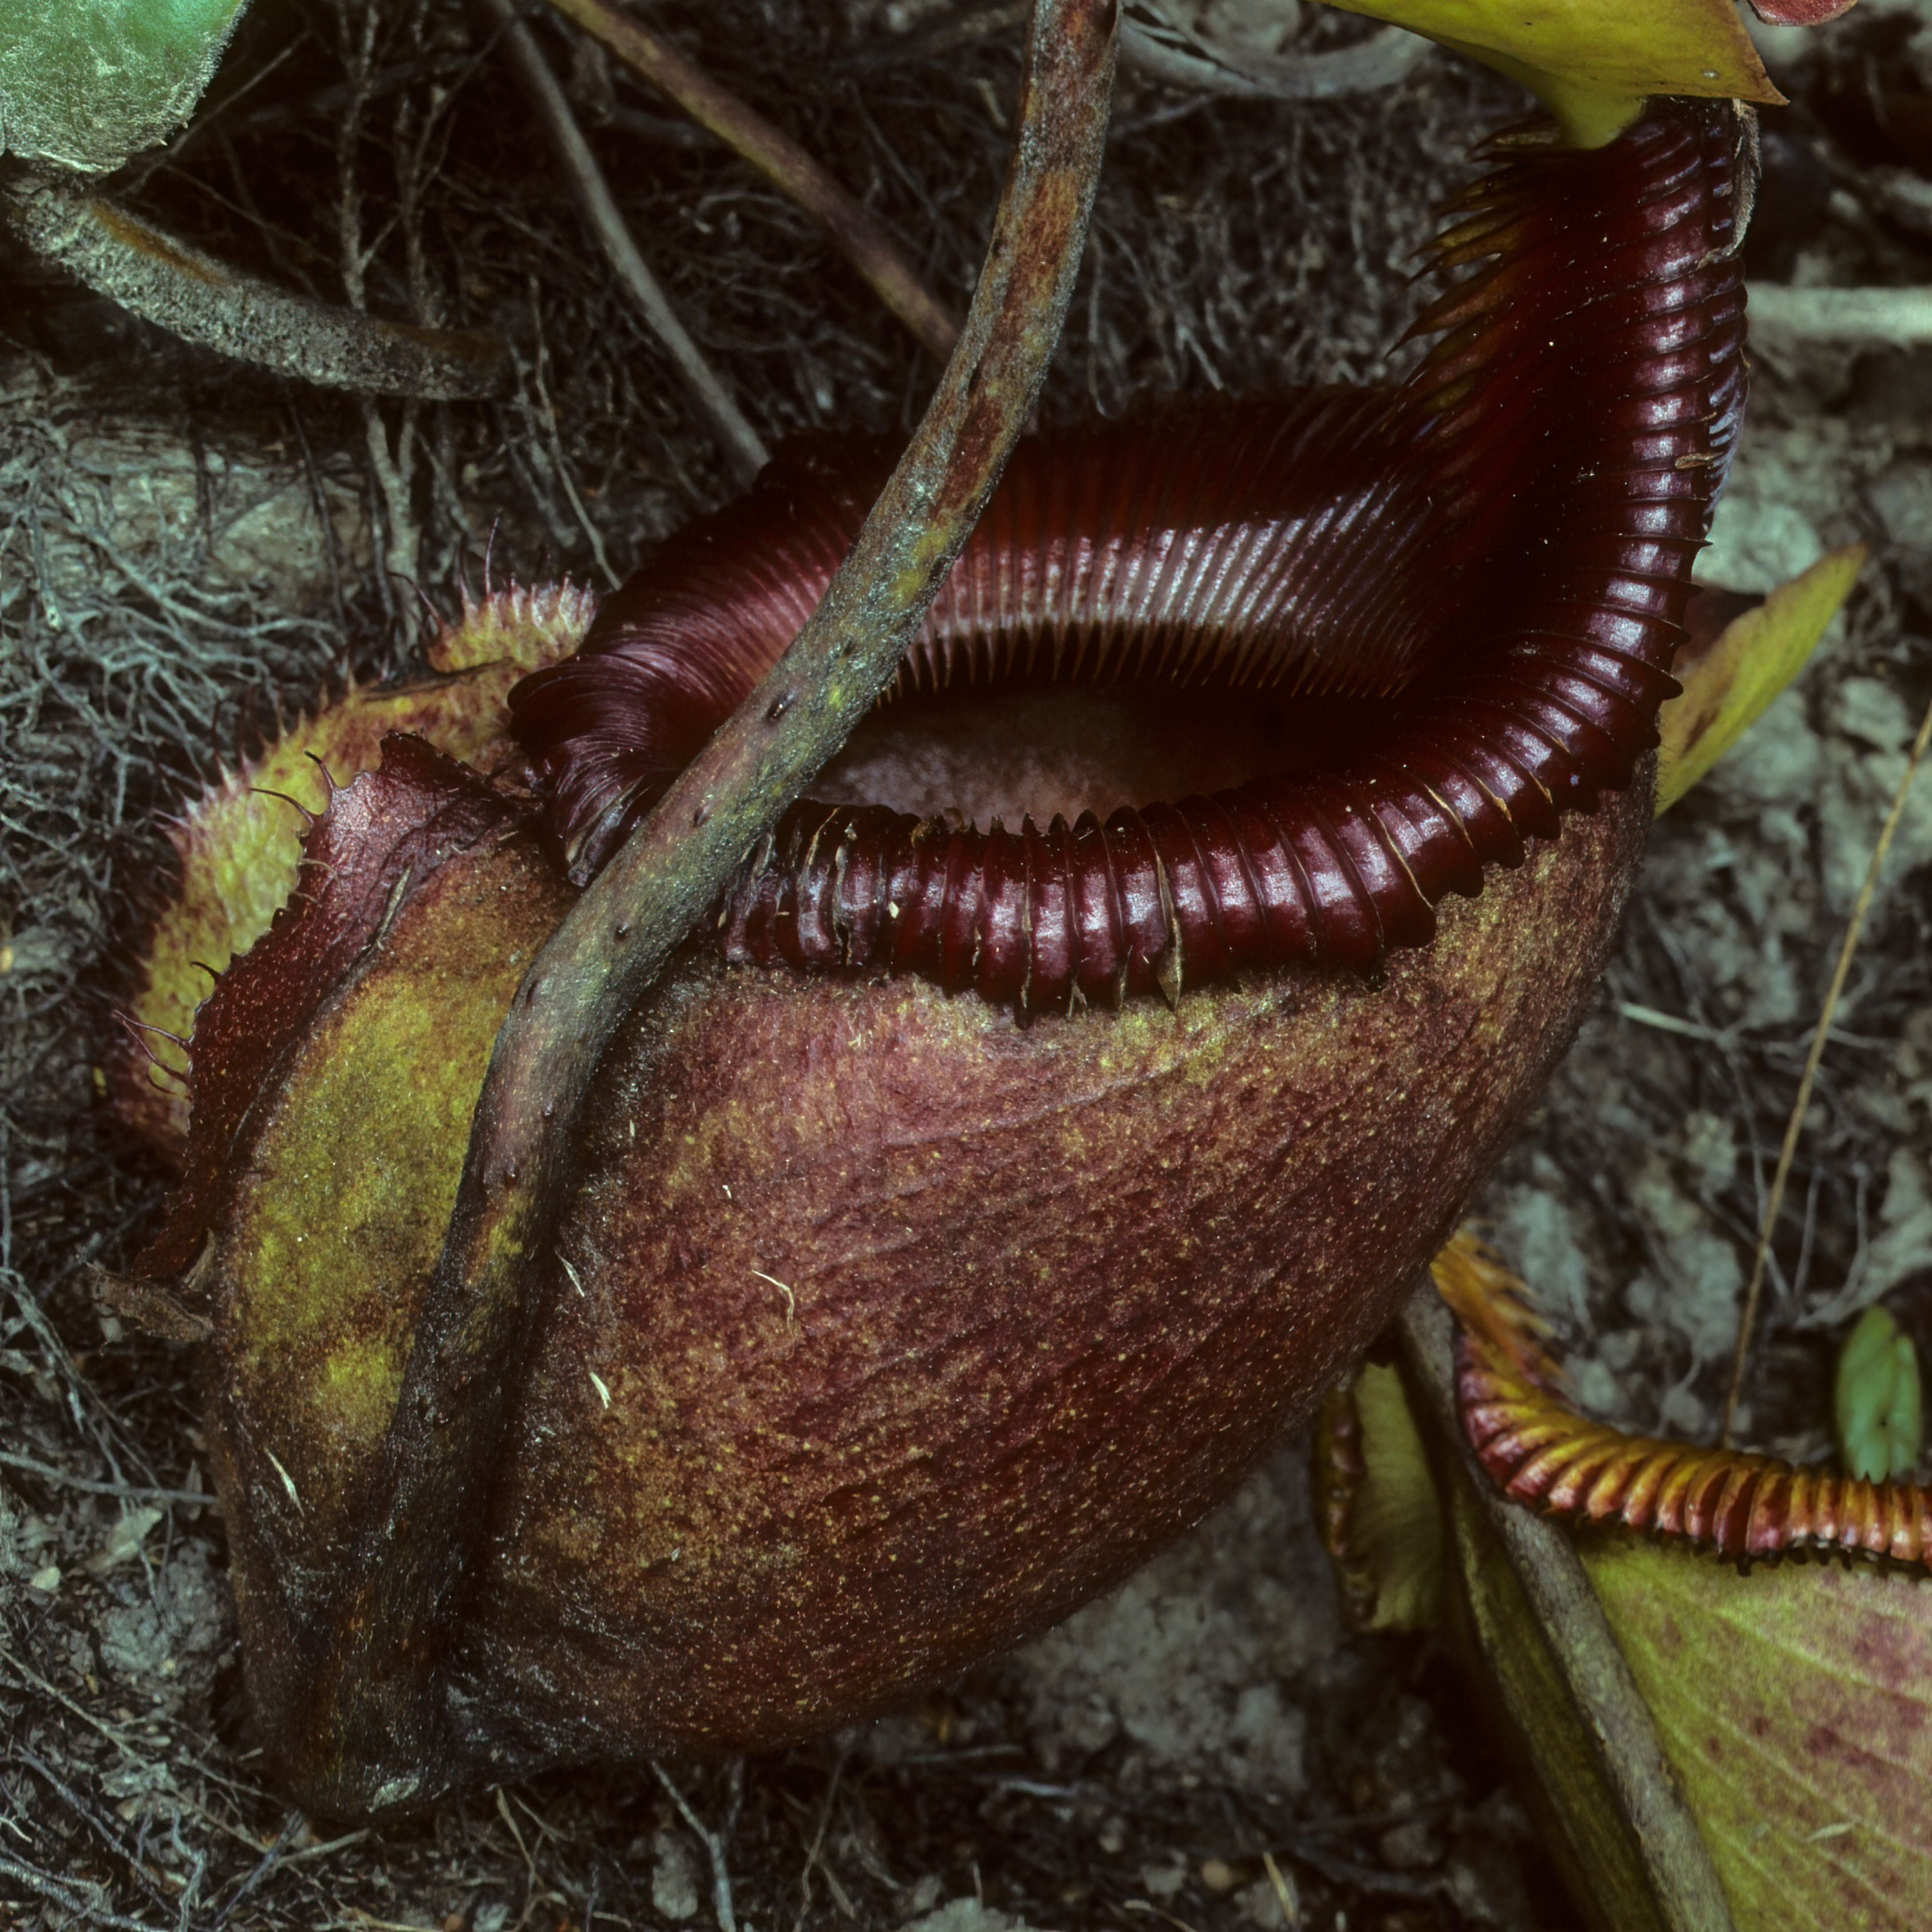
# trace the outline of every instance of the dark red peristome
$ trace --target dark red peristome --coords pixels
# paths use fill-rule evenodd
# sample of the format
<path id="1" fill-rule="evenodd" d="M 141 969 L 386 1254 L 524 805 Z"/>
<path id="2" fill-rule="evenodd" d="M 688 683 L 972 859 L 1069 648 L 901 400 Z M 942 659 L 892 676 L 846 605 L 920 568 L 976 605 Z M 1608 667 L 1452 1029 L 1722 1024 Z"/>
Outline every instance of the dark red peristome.
<path id="1" fill-rule="evenodd" d="M 719 911 L 718 944 L 735 961 L 911 972 L 1026 1008 L 1119 998 L 1300 961 L 1370 970 L 1390 947 L 1427 944 L 1442 894 L 1479 891 L 1484 865 L 1519 863 L 1526 841 L 1624 784 L 1654 736 L 1700 547 L 1732 449 L 1744 398 L 1744 302 L 1735 231 L 1741 124 L 1730 104 L 1660 102 L 1610 147 L 1576 152 L 1532 130 L 1500 140 L 1497 171 L 1453 201 L 1430 261 L 1438 273 L 1480 264 L 1418 323 L 1436 342 L 1402 389 L 1186 401 L 1136 419 L 1025 442 L 909 654 L 902 688 L 1018 676 L 1261 686 L 1384 698 L 1372 741 L 1316 776 L 1266 776 L 1213 795 L 983 832 L 872 806 L 801 802 L 748 862 Z M 554 821 L 580 874 L 597 864 L 778 656 L 818 603 L 892 460 L 882 444 L 843 440 L 789 449 L 741 501 L 689 527 L 606 604 L 579 656 L 526 679 L 511 697 L 518 730 L 547 770 Z"/>

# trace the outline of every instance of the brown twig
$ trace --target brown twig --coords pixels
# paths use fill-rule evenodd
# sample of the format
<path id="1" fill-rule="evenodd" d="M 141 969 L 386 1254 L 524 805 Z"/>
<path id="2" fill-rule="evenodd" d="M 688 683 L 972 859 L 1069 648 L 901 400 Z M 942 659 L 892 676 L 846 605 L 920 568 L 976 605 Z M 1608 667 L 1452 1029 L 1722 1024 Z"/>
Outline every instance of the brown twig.
<path id="1" fill-rule="evenodd" d="M 724 141 L 820 225 L 828 238 L 931 355 L 942 363 L 951 355 L 958 335 L 958 325 L 906 265 L 882 223 L 845 190 L 808 152 L 682 54 L 665 39 L 629 18 L 606 0 L 549 0 L 552 8 L 604 46 L 702 126 Z"/>
<path id="2" fill-rule="evenodd" d="M 440 1672 L 484 1522 L 476 1496 L 498 1459 L 522 1343 L 538 1308 L 571 1137 L 595 1070 L 614 1033 L 760 838 L 838 749 L 896 674 L 904 649 L 982 512 L 1038 394 L 1070 298 L 1102 160 L 1114 63 L 1114 0 L 1036 0 L 1015 146 L 988 252 L 959 342 L 922 423 L 818 610 L 782 658 L 579 899 L 525 977 L 496 1040 L 442 1253 L 432 1276 L 358 1540 L 316 1643 L 317 1664 L 304 1708 L 266 1714 L 299 1802 L 333 1816 L 366 1814 L 419 1805 L 479 1772 Z"/>
<path id="3" fill-rule="evenodd" d="M 88 288 L 183 339 L 322 386 L 444 400 L 487 395 L 496 386 L 505 345 L 493 332 L 428 328 L 376 318 L 315 302 L 231 268 L 148 220 L 75 182 L 23 174 L 0 190 L 0 212 L 16 236 L 37 256 L 72 274 Z"/>
<path id="4" fill-rule="evenodd" d="M 564 164 L 579 204 L 609 262 L 686 382 L 726 449 L 740 482 L 748 482 L 769 460 L 769 451 L 692 340 L 645 261 L 562 92 L 534 38 L 519 17 L 515 0 L 476 0 L 482 11 L 500 29 L 502 40 Z"/>
<path id="5" fill-rule="evenodd" d="M 1774 1232 L 1816 1076 L 1865 921 L 1876 896 L 1882 870 L 1903 814 L 1916 776 L 1932 741 L 1932 704 L 1928 705 L 1889 808 L 1844 935 L 1833 975 L 1812 1039 L 1762 1220 L 1734 1352 L 1732 1373 L 1724 1410 L 1720 1445 L 1728 1449 L 1733 1443 L 1736 1413 L 1740 1402 Z"/>
<path id="6" fill-rule="evenodd" d="M 345 296 L 352 310 L 367 313 L 367 272 L 379 244 L 364 242 L 358 158 L 374 73 L 378 15 L 374 0 L 363 0 L 359 19 L 352 12 L 350 0 L 335 0 L 339 48 L 348 90 L 347 105 L 336 130 L 338 237 Z M 374 397 L 364 394 L 360 404 L 370 471 L 380 496 L 384 534 L 384 568 L 377 582 L 391 624 L 397 620 L 396 584 L 417 580 L 421 540 L 413 502 L 418 405 L 412 398 L 404 402 L 393 435 Z"/>
<path id="7" fill-rule="evenodd" d="M 16 1452 L 0 1450 L 0 1467 L 16 1469 L 39 1480 L 86 1494 L 112 1497 L 123 1502 L 212 1507 L 218 1501 L 213 1491 L 195 1491 L 85 1478 Z"/>

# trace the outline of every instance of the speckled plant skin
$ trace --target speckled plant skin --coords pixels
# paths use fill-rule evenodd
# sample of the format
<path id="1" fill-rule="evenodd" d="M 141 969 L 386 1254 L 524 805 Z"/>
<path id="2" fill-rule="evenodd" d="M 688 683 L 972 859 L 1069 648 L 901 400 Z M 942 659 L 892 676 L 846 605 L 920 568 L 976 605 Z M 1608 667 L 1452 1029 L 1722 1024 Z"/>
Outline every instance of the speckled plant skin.
<path id="1" fill-rule="evenodd" d="M 918 981 L 812 976 L 687 956 L 614 1048 L 592 1100 L 507 1454 L 475 1478 L 489 1554 L 460 1619 L 452 1694 L 473 1776 L 684 1745 L 735 1750 L 800 1738 L 893 1703 L 1059 1618 L 1215 1505 L 1360 1352 L 1415 1280 L 1571 1036 L 1640 856 L 1652 786 L 1642 779 L 1445 909 L 1436 944 L 1393 958 L 1381 985 L 1312 971 L 1021 1024 L 1010 1011 Z M 228 1112 L 223 1181 L 157 1246 L 211 1318 L 210 1430 L 232 1546 L 252 1702 L 270 1750 L 310 1684 L 332 1574 L 351 1534 L 456 1184 L 469 1114 L 504 1006 L 568 896 L 514 806 L 475 782 L 430 834 L 383 822 L 389 766 L 338 801 L 370 827 L 352 862 L 346 842 L 229 985 L 268 984 L 325 943 L 352 962 Z"/>

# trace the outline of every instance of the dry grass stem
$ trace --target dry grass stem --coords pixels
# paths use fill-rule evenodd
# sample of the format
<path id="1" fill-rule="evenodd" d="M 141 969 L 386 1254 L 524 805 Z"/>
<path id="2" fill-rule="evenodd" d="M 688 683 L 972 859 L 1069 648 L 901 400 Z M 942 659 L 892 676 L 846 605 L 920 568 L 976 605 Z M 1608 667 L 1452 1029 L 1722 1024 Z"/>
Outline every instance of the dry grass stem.
<path id="1" fill-rule="evenodd" d="M 1731 1376 L 1723 1412 L 1720 1446 L 1732 1446 L 1774 1234 L 1822 1058 L 1832 1034 L 1832 1022 L 1915 778 L 1932 739 L 1932 704 L 1928 704 L 1873 852 L 1840 945 L 1834 969 L 1815 1029 L 1786 1128 L 1759 1233 L 1734 1352 Z"/>
<path id="2" fill-rule="evenodd" d="M 0 1466 L 14 1468 L 67 1489 L 85 1494 L 114 1497 L 124 1502 L 204 1507 L 213 1505 L 217 1500 L 212 1491 L 190 1490 L 88 1479 L 62 1470 L 33 1457 L 0 1450 Z"/>
<path id="3" fill-rule="evenodd" d="M 884 224 L 844 188 L 806 150 L 680 53 L 669 41 L 627 17 L 606 0 L 550 0 L 555 10 L 590 34 L 704 128 L 719 137 L 818 222 L 832 243 L 934 359 L 944 363 L 957 340 L 959 326 L 904 262 Z"/>
<path id="4" fill-rule="evenodd" d="M 733 1888 L 728 1868 L 729 1848 L 742 1808 L 744 1785 L 744 1760 L 740 1756 L 730 1759 L 727 1767 L 728 1796 L 724 1822 L 721 1830 L 714 1832 L 702 1821 L 677 1784 L 656 1760 L 652 1761 L 651 1768 L 686 1823 L 704 1847 L 712 1872 L 714 1910 L 718 1932 L 738 1932 Z"/>
<path id="5" fill-rule="evenodd" d="M 1298 1896 L 1292 1879 L 1284 1873 L 1272 1852 L 1263 1852 L 1263 1864 L 1280 1910 L 1286 1932 L 1295 1932 L 1302 1923 Z"/>
<path id="6" fill-rule="evenodd" d="M 748 482 L 769 460 L 769 450 L 698 347 L 645 261 L 563 93 L 529 29 L 518 16 L 514 0 L 477 0 L 482 10 L 500 28 L 502 40 L 565 166 L 581 208 L 614 273 L 644 315 L 714 429 L 741 482 Z"/>
<path id="7" fill-rule="evenodd" d="M 812 1880 L 814 1870 L 820 1864 L 835 1802 L 845 1769 L 848 1753 L 842 1750 L 836 1760 L 818 1810 L 816 1823 L 799 1878 L 800 1904 L 793 1932 L 801 1932 L 812 1904 Z M 827 1880 L 838 1896 L 838 1882 L 828 1866 L 825 1868 Z M 846 1916 L 851 1916 L 849 1902 L 845 1903 Z"/>
<path id="8" fill-rule="evenodd" d="M 609 588 L 616 589 L 622 580 L 610 560 L 600 527 L 592 518 L 572 476 L 547 378 L 549 352 L 542 325 L 541 288 L 535 277 L 530 278 L 530 310 L 536 353 L 528 372 L 543 418 L 543 427 L 555 472 L 592 553 L 598 571 Z M 518 375 L 524 374 L 521 360 L 518 358 Z"/>

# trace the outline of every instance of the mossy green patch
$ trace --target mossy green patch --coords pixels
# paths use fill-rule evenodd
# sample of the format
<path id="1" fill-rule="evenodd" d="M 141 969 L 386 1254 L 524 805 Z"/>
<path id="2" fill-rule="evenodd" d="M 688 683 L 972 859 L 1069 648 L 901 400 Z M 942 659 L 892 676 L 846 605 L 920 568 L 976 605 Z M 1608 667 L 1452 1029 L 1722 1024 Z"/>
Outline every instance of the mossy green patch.
<path id="1" fill-rule="evenodd" d="M 520 977 L 519 957 L 535 908 L 522 895 L 499 891 L 499 873 L 526 869 L 512 854 L 450 861 L 404 905 L 375 964 L 311 1030 L 260 1136 L 225 1240 L 226 1314 L 233 1372 L 292 1438 L 308 1445 L 304 1493 L 320 1483 L 339 1496 L 387 1428 L 422 1294 L 435 1260 L 462 1170 L 470 1124 L 499 1024 Z"/>
<path id="2" fill-rule="evenodd" d="M 322 1358 L 315 1386 L 317 1408 L 333 1420 L 338 1430 L 352 1443 L 362 1445 L 377 1440 L 387 1426 L 399 1393 L 406 1351 L 390 1338 L 344 1340 Z"/>

